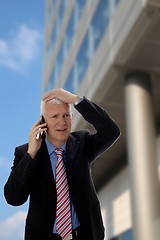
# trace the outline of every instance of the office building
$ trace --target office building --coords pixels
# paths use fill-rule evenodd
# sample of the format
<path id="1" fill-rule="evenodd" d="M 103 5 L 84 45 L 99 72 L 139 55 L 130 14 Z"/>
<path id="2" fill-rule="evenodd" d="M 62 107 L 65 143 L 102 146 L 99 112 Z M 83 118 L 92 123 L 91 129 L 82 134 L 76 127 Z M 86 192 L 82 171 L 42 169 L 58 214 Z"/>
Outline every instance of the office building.
<path id="1" fill-rule="evenodd" d="M 43 79 L 43 93 L 53 88 L 62 87 L 80 96 L 84 95 L 104 108 L 116 121 L 121 129 L 121 138 L 92 165 L 92 175 L 101 204 L 103 218 L 105 226 L 105 240 L 132 240 L 156 240 L 160 239 L 160 190 L 159 176 L 160 154 L 160 56 L 160 0 L 154 0 L 46 0 L 46 18 Z M 90 126 L 75 113 L 74 129 L 87 128 L 91 130 Z"/>

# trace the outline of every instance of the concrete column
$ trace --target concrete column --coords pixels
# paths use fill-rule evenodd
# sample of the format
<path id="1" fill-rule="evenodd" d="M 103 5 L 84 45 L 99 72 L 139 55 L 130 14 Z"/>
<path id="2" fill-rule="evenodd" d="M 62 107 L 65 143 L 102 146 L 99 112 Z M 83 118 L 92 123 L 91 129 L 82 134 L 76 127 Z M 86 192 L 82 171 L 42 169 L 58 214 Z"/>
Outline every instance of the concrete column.
<path id="1" fill-rule="evenodd" d="M 127 135 L 128 151 L 129 165 L 131 185 L 131 199 L 133 219 L 133 226 L 134 240 L 159 240 L 160 237 L 156 228 L 160 228 L 159 222 L 160 218 L 160 200 L 158 176 L 158 166 L 156 154 L 156 141 L 155 126 L 152 102 L 151 91 L 151 82 L 150 75 L 146 73 L 142 72 L 137 72 L 132 74 L 128 74 L 126 77 L 125 93 L 126 115 Z"/>

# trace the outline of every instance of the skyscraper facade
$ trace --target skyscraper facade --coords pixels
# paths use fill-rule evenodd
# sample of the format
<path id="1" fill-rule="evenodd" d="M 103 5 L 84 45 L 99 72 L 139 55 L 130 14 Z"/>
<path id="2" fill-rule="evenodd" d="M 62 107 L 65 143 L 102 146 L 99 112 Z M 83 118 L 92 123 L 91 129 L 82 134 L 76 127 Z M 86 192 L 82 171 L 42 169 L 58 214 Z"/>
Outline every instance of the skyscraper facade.
<path id="1" fill-rule="evenodd" d="M 96 52 L 102 42 L 103 37 L 107 29 L 110 20 L 118 7 L 120 0 L 114 0 L 110 1 L 102 0 L 77 0 L 79 1 L 71 0 L 66 0 L 60 1 L 56 0 L 47 1 L 46 28 L 45 50 L 44 54 L 45 64 L 44 73 L 45 75 L 43 85 L 44 83 L 44 91 L 47 91 L 54 87 L 62 86 L 72 92 L 77 92 L 87 72 L 92 70 L 91 64 L 94 60 Z"/>

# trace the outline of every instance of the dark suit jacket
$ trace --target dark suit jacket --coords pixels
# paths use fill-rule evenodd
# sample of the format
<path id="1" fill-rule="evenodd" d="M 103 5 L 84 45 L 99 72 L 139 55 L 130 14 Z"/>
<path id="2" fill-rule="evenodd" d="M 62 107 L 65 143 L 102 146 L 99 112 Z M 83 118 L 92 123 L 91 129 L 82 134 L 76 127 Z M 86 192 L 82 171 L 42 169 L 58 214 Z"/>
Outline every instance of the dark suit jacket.
<path id="1" fill-rule="evenodd" d="M 93 134 L 86 130 L 71 133 L 66 145 L 66 161 L 67 175 L 71 198 L 80 223 L 86 240 L 104 240 L 104 229 L 101 215 L 100 206 L 93 184 L 91 177 L 90 168 L 91 163 L 103 152 L 110 147 L 120 134 L 119 128 L 112 119 L 108 116 L 106 112 L 98 106 L 85 98 L 82 102 L 75 106 L 76 108 L 86 120 L 93 125 L 96 130 L 97 131 Z M 34 160 L 27 153 L 28 144 L 21 145 L 15 149 L 15 158 L 11 173 L 7 182 L 5 185 L 4 190 L 5 197 L 8 203 L 15 206 L 19 206 L 26 202 L 29 196 L 29 208 L 26 221 L 25 234 L 25 240 L 46 240 L 48 235 L 52 232 L 55 219 L 56 201 L 56 190 L 54 178 L 50 161 L 45 141 L 43 141 L 41 147 Z"/>

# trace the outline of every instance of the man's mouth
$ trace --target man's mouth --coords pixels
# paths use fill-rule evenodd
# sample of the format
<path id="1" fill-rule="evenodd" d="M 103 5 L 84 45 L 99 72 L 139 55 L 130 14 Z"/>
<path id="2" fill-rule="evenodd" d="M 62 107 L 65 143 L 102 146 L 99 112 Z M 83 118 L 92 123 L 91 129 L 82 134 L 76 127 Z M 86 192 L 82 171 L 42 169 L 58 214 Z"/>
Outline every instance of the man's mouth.
<path id="1" fill-rule="evenodd" d="M 62 132 L 66 131 L 66 127 L 65 129 L 57 129 L 58 132 Z"/>

